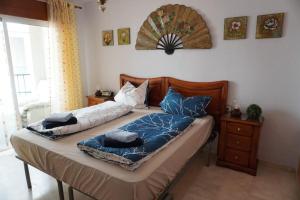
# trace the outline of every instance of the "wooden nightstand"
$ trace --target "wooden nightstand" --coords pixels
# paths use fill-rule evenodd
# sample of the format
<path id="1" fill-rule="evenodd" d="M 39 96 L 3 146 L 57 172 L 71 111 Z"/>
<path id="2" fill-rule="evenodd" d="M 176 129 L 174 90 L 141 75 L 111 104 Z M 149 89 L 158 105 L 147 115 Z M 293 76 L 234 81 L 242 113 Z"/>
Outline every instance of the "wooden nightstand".
<path id="1" fill-rule="evenodd" d="M 248 173 L 252 175 L 256 175 L 258 162 L 257 159 L 257 155 L 260 133 L 260 129 L 263 123 L 263 120 L 258 121 L 248 120 L 244 117 L 240 118 L 233 118 L 228 115 L 224 115 L 221 120 L 221 132 L 219 137 L 218 150 L 218 154 L 217 165 L 222 166 L 241 171 Z"/>
<path id="2" fill-rule="evenodd" d="M 88 102 L 88 106 L 91 106 L 103 103 L 106 101 L 113 101 L 114 98 L 112 97 L 99 97 L 91 96 L 87 96 Z"/>

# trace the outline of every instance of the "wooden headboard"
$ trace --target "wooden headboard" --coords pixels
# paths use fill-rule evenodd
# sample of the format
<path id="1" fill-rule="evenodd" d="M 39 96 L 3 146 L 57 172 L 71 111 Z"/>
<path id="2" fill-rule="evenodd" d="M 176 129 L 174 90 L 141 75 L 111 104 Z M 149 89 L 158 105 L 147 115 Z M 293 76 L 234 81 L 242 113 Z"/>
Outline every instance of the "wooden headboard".
<path id="1" fill-rule="evenodd" d="M 159 106 L 159 104 L 163 99 L 167 92 L 169 87 L 171 87 L 176 91 L 187 97 L 200 95 L 211 96 L 212 100 L 207 110 L 210 115 L 214 116 L 218 128 L 220 124 L 221 115 L 225 114 L 227 101 L 228 91 L 228 81 L 206 82 L 192 82 L 180 80 L 174 78 L 168 77 L 146 78 L 140 78 L 129 76 L 121 73 L 120 78 L 120 85 L 121 87 L 128 81 L 134 85 L 138 86 L 146 80 L 150 81 L 149 82 L 150 93 L 149 96 L 149 106 Z"/>

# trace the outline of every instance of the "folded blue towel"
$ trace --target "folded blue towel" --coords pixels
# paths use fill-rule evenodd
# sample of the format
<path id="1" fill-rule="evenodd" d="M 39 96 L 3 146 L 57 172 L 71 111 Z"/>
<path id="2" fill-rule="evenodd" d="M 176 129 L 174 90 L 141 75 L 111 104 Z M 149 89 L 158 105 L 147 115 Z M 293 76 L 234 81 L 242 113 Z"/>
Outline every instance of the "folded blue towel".
<path id="1" fill-rule="evenodd" d="M 50 129 L 58 127 L 70 125 L 77 124 L 77 118 L 75 117 L 71 117 L 68 121 L 64 122 L 54 122 L 45 120 L 41 122 L 43 123 L 42 124 L 45 129 Z"/>
<path id="2" fill-rule="evenodd" d="M 111 131 L 105 134 L 106 137 L 111 139 L 114 140 L 125 143 L 129 143 L 134 141 L 138 138 L 138 134 L 133 132 L 124 131 L 119 129 L 118 129 Z"/>
<path id="3" fill-rule="evenodd" d="M 70 120 L 73 116 L 73 114 L 71 113 L 55 113 L 49 116 L 50 117 L 45 118 L 45 121 L 50 122 L 66 122 Z"/>
<path id="4" fill-rule="evenodd" d="M 102 135 L 98 137 L 99 141 L 104 147 L 121 148 L 125 148 L 138 147 L 144 144 L 143 140 L 140 138 L 138 138 L 132 142 L 126 143 L 117 141 L 106 137 Z"/>

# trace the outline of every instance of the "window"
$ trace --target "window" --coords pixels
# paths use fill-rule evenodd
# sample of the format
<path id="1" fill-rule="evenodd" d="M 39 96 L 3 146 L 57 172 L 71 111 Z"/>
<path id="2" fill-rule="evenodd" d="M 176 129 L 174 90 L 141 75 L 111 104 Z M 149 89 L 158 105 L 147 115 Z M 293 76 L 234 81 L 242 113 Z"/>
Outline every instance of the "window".
<path id="1" fill-rule="evenodd" d="M 7 23 L 9 39 L 10 41 L 11 52 L 15 82 L 16 91 L 19 105 L 22 106 L 34 101 L 48 101 L 49 95 L 42 91 L 46 88 L 41 88 L 42 84 L 46 86 L 47 82 L 48 56 L 48 31 L 47 27 L 27 25 L 25 24 L 11 23 Z"/>

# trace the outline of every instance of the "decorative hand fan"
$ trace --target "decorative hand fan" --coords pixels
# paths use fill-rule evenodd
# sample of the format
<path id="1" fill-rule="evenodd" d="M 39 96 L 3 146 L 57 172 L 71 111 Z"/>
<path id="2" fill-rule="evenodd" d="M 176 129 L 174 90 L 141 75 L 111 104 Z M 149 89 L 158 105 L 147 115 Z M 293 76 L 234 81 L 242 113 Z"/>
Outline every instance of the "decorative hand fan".
<path id="1" fill-rule="evenodd" d="M 155 11 L 151 13 L 147 20 L 143 24 L 139 31 L 136 43 L 136 50 L 153 50 L 158 49 L 163 50 L 169 55 L 173 54 L 176 49 L 208 49 L 212 47 L 212 43 L 210 34 L 205 22 L 201 16 L 192 8 L 181 5 L 166 5 L 161 7 Z"/>

